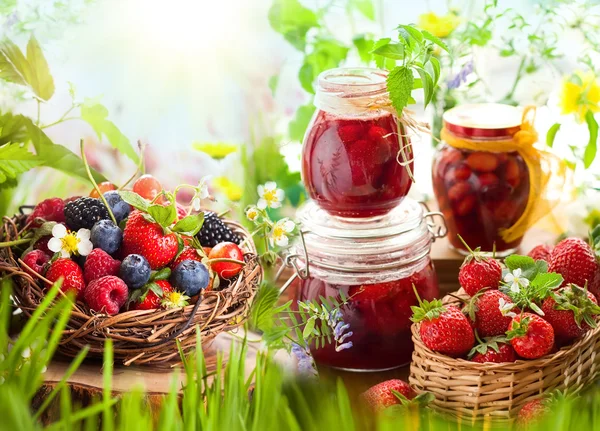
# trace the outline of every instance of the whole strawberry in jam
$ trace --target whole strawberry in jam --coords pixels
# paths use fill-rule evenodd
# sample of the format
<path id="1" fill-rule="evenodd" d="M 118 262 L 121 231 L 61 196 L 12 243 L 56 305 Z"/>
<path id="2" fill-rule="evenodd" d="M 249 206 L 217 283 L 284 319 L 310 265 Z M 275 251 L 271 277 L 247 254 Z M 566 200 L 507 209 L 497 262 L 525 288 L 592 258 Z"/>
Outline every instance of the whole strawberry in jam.
<path id="1" fill-rule="evenodd" d="M 123 234 L 122 247 L 122 251 L 124 255 L 137 254 L 143 256 L 154 270 L 159 269 L 169 264 L 176 257 L 178 250 L 178 243 L 176 235 L 172 233 L 165 234 L 162 227 L 158 224 L 146 220 L 141 212 L 135 210 L 128 218 Z"/>
<path id="2" fill-rule="evenodd" d="M 419 297 L 419 302 L 420 306 L 415 306 L 411 307 L 414 313 L 411 319 L 413 322 L 420 323 L 419 333 L 422 341 L 428 348 L 437 352 L 453 357 L 460 357 L 465 355 L 470 351 L 474 344 L 475 338 L 473 330 L 466 316 L 456 307 L 451 305 L 447 306 L 443 306 L 441 301 L 437 300 L 429 301 L 421 301 Z"/>
<path id="3" fill-rule="evenodd" d="M 544 314 L 544 318 L 552 325 L 556 338 L 562 341 L 569 341 L 579 337 L 596 325 L 595 317 L 600 313 L 600 309 L 596 297 L 590 292 L 575 285 L 571 284 L 555 292 L 543 302 L 542 307 Z"/>
<path id="4" fill-rule="evenodd" d="M 595 279 L 598 263 L 594 251 L 590 245 L 580 238 L 567 238 L 558 243 L 552 252 L 550 258 L 548 271 L 558 273 L 563 276 L 563 287 L 571 283 L 582 287 L 591 282 Z"/>
<path id="5" fill-rule="evenodd" d="M 415 398 L 416 394 L 409 384 L 402 380 L 394 379 L 377 384 L 361 394 L 359 399 L 372 411 L 377 412 L 383 410 L 388 407 L 402 402 L 394 392 L 395 392 L 403 396 L 408 400 Z"/>
<path id="6" fill-rule="evenodd" d="M 468 249 L 470 254 L 465 259 L 459 271 L 459 283 L 469 296 L 473 296 L 479 291 L 484 288 L 497 289 L 502 279 L 502 270 L 501 266 L 497 260 L 483 256 L 479 247 L 472 251 L 465 242 L 464 244 Z"/>
<path id="7" fill-rule="evenodd" d="M 533 248 L 527 255 L 535 260 L 542 260 L 548 262 L 550 261 L 550 257 L 554 247 L 546 244 L 542 244 Z"/>
<path id="8" fill-rule="evenodd" d="M 139 299 L 135 302 L 131 308 L 137 310 L 143 310 L 156 309 L 161 307 L 161 304 L 166 294 L 172 292 L 173 288 L 169 282 L 165 280 L 157 280 L 150 283 L 142 289 L 145 289 Z"/>
<path id="9" fill-rule="evenodd" d="M 31 224 L 32 229 L 42 226 L 39 220 L 49 221 L 53 221 L 64 224 L 65 220 L 64 210 L 65 204 L 63 200 L 59 198 L 49 198 L 37 204 L 32 213 L 28 215 L 26 222 Z"/>
<path id="10" fill-rule="evenodd" d="M 479 344 L 473 348 L 469 354 L 470 360 L 473 362 L 484 363 L 489 362 L 494 363 L 515 362 L 517 358 L 515 351 L 511 344 L 507 341 L 505 337 L 490 337 L 492 338 L 487 338 Z"/>
<path id="11" fill-rule="evenodd" d="M 347 291 L 350 298 L 350 303 L 356 307 L 365 321 L 365 326 L 376 333 L 387 334 L 395 334 L 410 327 L 410 317 L 412 313 L 409 306 L 416 304 L 416 300 L 411 286 L 407 286 L 410 297 L 412 301 L 406 305 L 405 310 L 406 315 L 402 316 L 401 310 L 398 310 L 396 303 L 402 287 L 398 282 L 388 282 L 384 283 L 366 284 L 358 286 L 353 286 Z"/>
<path id="12" fill-rule="evenodd" d="M 548 322 L 538 315 L 530 313 L 523 313 L 513 318 L 506 335 L 508 339 L 518 355 L 523 358 L 528 359 L 537 359 L 551 352 L 555 340 L 553 327 Z"/>
<path id="13" fill-rule="evenodd" d="M 82 299 L 85 287 L 83 273 L 79 265 L 71 259 L 64 258 L 60 258 L 53 262 L 46 273 L 46 278 L 52 282 L 57 282 L 61 277 L 63 280 L 61 288 L 64 292 L 71 291 L 75 292 L 77 299 Z"/>
<path id="14" fill-rule="evenodd" d="M 513 318 L 519 311 L 515 306 L 512 300 L 505 294 L 497 290 L 486 290 L 479 292 L 470 300 L 465 309 L 467 314 L 473 323 L 474 328 L 481 337 L 492 337 L 505 334 Z"/>

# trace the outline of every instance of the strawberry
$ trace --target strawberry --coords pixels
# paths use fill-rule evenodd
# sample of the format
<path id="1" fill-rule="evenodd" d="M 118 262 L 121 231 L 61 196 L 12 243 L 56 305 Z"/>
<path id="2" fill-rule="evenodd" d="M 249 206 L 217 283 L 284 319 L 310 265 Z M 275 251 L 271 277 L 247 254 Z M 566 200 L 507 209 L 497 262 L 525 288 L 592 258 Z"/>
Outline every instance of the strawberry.
<path id="1" fill-rule="evenodd" d="M 542 305 L 545 320 L 549 322 L 552 326 L 556 337 L 562 341 L 569 341 L 579 337 L 596 325 L 595 316 L 600 314 L 600 309 L 596 298 L 591 292 L 572 284 L 568 286 L 560 289 L 545 300 Z"/>
<path id="2" fill-rule="evenodd" d="M 497 289 L 502 279 L 502 269 L 498 261 L 492 258 L 483 257 L 479 247 L 472 251 L 464 240 L 459 236 L 460 239 L 470 253 L 465 259 L 459 270 L 459 283 L 469 296 L 474 296 L 477 292 L 484 288 Z"/>
<path id="3" fill-rule="evenodd" d="M 89 284 L 93 280 L 109 275 L 118 275 L 121 264 L 120 260 L 113 259 L 110 255 L 100 248 L 95 248 L 90 253 L 85 261 L 83 274 L 85 282 Z"/>
<path id="4" fill-rule="evenodd" d="M 595 279 L 598 263 L 592 247 L 583 240 L 579 238 L 567 238 L 556 245 L 551 254 L 548 271 L 558 273 L 562 275 L 564 280 L 562 286 L 569 284 L 575 284 L 580 287 L 584 287 L 587 283 L 591 283 Z"/>
<path id="5" fill-rule="evenodd" d="M 468 356 L 470 357 L 472 362 L 484 363 L 489 362 L 495 363 L 514 362 L 517 360 L 516 354 L 514 348 L 507 341 L 505 337 L 490 337 L 492 338 L 487 338 L 482 341 L 472 349 Z"/>
<path id="6" fill-rule="evenodd" d="M 478 179 L 480 188 L 494 186 L 499 183 L 499 179 L 495 174 L 491 173 L 483 173 L 478 175 Z"/>
<path id="7" fill-rule="evenodd" d="M 169 282 L 165 280 L 157 280 L 146 285 L 142 290 L 143 293 L 131 308 L 137 310 L 147 310 L 160 308 L 163 298 L 165 294 L 173 291 L 173 288 Z"/>
<path id="8" fill-rule="evenodd" d="M 537 261 L 538 260 L 542 260 L 548 262 L 550 261 L 550 257 L 554 247 L 549 245 L 544 244 L 540 244 L 533 248 L 527 255 Z"/>
<path id="9" fill-rule="evenodd" d="M 176 235 L 173 233 L 165 234 L 162 227 L 158 224 L 146 220 L 141 212 L 135 211 L 130 214 L 123 233 L 122 248 L 123 255 L 136 254 L 140 254 L 148 261 L 152 269 L 159 269 L 169 264 L 176 256 L 178 252 L 178 243 Z"/>
<path id="10" fill-rule="evenodd" d="M 517 419 L 517 424 L 522 427 L 533 423 L 538 421 L 546 414 L 550 411 L 544 400 L 539 398 L 528 402 L 522 407 L 518 414 Z"/>
<path id="11" fill-rule="evenodd" d="M 473 327 L 481 337 L 492 337 L 505 334 L 516 312 L 519 313 L 519 309 L 514 309 L 515 306 L 512 300 L 505 294 L 497 290 L 487 290 L 485 291 L 480 291 L 474 296 L 471 299 L 463 311 L 468 315 L 473 323 Z"/>
<path id="12" fill-rule="evenodd" d="M 82 299 L 85 287 L 84 277 L 81 269 L 77 263 L 70 259 L 64 258 L 60 258 L 53 262 L 46 273 L 46 278 L 53 283 L 62 278 L 63 282 L 61 288 L 64 292 L 71 291 L 75 292 L 78 299 Z"/>
<path id="13" fill-rule="evenodd" d="M 169 268 L 173 271 L 177 266 L 177 265 L 185 260 L 191 260 L 202 261 L 202 257 L 197 249 L 190 247 L 185 247 L 179 255 L 169 264 Z"/>
<path id="14" fill-rule="evenodd" d="M 441 301 L 437 300 L 429 301 L 421 301 L 415 288 L 415 294 L 419 302 L 419 306 L 412 306 L 413 316 L 411 320 L 416 323 L 421 322 L 419 330 L 420 336 L 424 344 L 430 349 L 452 357 L 458 357 L 466 355 L 474 345 L 475 339 L 474 333 L 466 316 L 456 306 L 443 306 Z"/>
<path id="15" fill-rule="evenodd" d="M 65 221 L 64 209 L 65 203 L 61 198 L 51 198 L 42 201 L 36 205 L 32 213 L 27 216 L 26 223 L 31 223 L 31 228 L 36 228 L 41 226 L 41 223 L 36 219 L 41 219 L 47 221 L 54 221 L 60 223 L 64 223 Z"/>
<path id="16" fill-rule="evenodd" d="M 366 404 L 369 409 L 375 412 L 381 411 L 390 406 L 398 404 L 401 404 L 401 399 L 395 393 L 399 394 L 409 400 L 415 398 L 416 394 L 406 381 L 395 379 L 392 380 L 388 380 L 371 387 L 360 395 L 360 399 Z"/>
<path id="17" fill-rule="evenodd" d="M 358 121 L 347 121 L 340 125 L 337 131 L 340 138 L 344 143 L 347 143 L 355 141 L 361 138 L 364 133 L 364 128 L 362 122 Z"/>
<path id="18" fill-rule="evenodd" d="M 510 324 L 507 333 L 507 337 L 517 354 L 521 357 L 527 359 L 537 359 L 547 354 L 552 350 L 554 343 L 554 331 L 552 326 L 548 322 L 538 315 L 530 313 L 523 313 L 514 317 Z"/>
<path id="19" fill-rule="evenodd" d="M 34 274 L 43 274 L 44 267 L 50 259 L 49 255 L 40 250 L 32 250 L 24 256 L 23 261 L 27 266 L 32 269 Z"/>
<path id="20" fill-rule="evenodd" d="M 91 310 L 97 312 L 102 312 L 111 315 L 117 314 L 128 298 L 128 290 L 127 286 L 123 280 L 115 276 L 105 276 L 94 280 L 89 284 L 85 290 L 84 298 L 86 303 Z"/>

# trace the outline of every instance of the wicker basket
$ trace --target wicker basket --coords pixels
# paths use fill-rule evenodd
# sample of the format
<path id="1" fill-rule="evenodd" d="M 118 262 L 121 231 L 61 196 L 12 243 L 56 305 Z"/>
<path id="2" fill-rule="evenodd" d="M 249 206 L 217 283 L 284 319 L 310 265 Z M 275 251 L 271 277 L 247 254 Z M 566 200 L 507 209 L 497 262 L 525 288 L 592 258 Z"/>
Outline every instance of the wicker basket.
<path id="1" fill-rule="evenodd" d="M 114 357 L 126 364 L 145 364 L 161 367 L 168 367 L 179 362 L 179 353 L 176 343 L 177 339 L 185 353 L 192 350 L 196 345 L 195 327 L 199 326 L 204 345 L 213 340 L 216 335 L 239 326 L 244 322 L 248 314 L 251 302 L 263 275 L 252 239 L 242 226 L 232 221 L 225 221 L 228 226 L 245 239 L 243 248 L 246 265 L 241 273 L 220 290 L 204 292 L 202 301 L 179 309 L 133 310 L 110 316 L 92 313 L 87 306 L 80 302 L 76 303 L 58 349 L 62 354 L 72 357 L 78 354 L 83 346 L 90 346 L 88 357 L 102 357 L 104 340 L 110 338 L 113 342 Z M 13 298 L 27 316 L 31 315 L 43 298 L 49 282 L 41 277 L 34 277 L 20 267 L 20 256 L 9 248 L 1 248 L 0 253 L 0 275 L 13 277 L 14 283 Z M 23 215 L 12 218 L 5 217 L 0 228 L 0 241 L 9 241 L 17 238 L 25 228 Z"/>
<path id="2" fill-rule="evenodd" d="M 415 347 L 411 364 L 409 381 L 417 392 L 431 392 L 436 396 L 431 406 L 435 409 L 457 417 L 472 420 L 489 418 L 511 420 L 525 403 L 543 393 L 556 389 L 577 392 L 597 378 L 600 368 L 600 358 L 597 353 L 600 349 L 600 326 L 588 332 L 573 344 L 536 360 L 518 360 L 513 363 L 494 364 L 490 363 L 476 363 L 461 359 L 455 359 L 435 352 L 426 347 L 421 340 L 419 333 L 419 324 L 412 324 L 412 337 Z M 445 304 L 459 305 L 459 301 L 451 296 L 447 296 L 442 299 Z M 463 290 L 459 290 L 455 295 L 461 297 L 467 297 Z"/>

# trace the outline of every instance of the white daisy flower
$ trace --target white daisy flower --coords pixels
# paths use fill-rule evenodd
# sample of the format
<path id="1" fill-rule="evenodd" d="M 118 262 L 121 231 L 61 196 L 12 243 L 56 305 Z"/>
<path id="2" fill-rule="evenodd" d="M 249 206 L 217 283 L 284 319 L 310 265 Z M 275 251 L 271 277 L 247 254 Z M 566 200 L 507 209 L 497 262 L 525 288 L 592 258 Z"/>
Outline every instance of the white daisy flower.
<path id="1" fill-rule="evenodd" d="M 271 245 L 276 245 L 282 247 L 288 246 L 289 240 L 289 234 L 293 231 L 295 227 L 295 223 L 288 218 L 283 218 L 275 223 L 272 231 L 270 235 L 270 239 Z"/>
<path id="2" fill-rule="evenodd" d="M 515 312 L 511 311 L 515 306 L 515 304 L 507 301 L 503 298 L 499 298 L 499 309 L 502 315 L 505 316 L 513 318 L 517 316 Z"/>
<path id="3" fill-rule="evenodd" d="M 48 247 L 52 252 L 61 252 L 61 257 L 66 258 L 70 257 L 73 254 L 78 254 L 82 256 L 86 256 L 93 250 L 93 245 L 90 240 L 90 230 L 82 228 L 77 231 L 77 233 L 69 232 L 65 226 L 61 224 L 56 224 L 52 230 L 52 237 L 48 243 Z"/>
<path id="4" fill-rule="evenodd" d="M 521 268 L 517 268 L 511 272 L 507 273 L 504 278 L 505 282 L 510 285 L 510 290 L 516 293 L 520 292 L 520 288 L 529 286 L 529 281 L 526 277 L 521 277 L 522 272 Z"/>
<path id="5" fill-rule="evenodd" d="M 249 206 L 245 212 L 247 219 L 253 222 L 257 219 L 259 215 L 259 211 L 257 207 L 255 206 Z"/>
<path id="6" fill-rule="evenodd" d="M 285 198 L 285 194 L 283 190 L 277 188 L 277 184 L 274 182 L 268 182 L 263 185 L 258 185 L 257 190 L 259 195 L 258 208 L 262 210 L 268 207 L 271 208 L 278 208 L 282 206 L 282 202 Z"/>

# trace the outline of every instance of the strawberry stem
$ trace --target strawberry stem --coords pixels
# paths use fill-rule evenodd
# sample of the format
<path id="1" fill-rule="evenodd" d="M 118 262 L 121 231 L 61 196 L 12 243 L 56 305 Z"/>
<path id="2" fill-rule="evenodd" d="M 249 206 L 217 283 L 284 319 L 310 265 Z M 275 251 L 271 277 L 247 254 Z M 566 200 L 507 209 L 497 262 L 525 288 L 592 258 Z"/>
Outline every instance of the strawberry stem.
<path id="1" fill-rule="evenodd" d="M 32 238 L 24 238 L 26 239 L 22 239 L 4 242 L 0 242 L 0 248 L 12 247 L 13 246 L 24 244 L 31 242 Z"/>
<path id="2" fill-rule="evenodd" d="M 118 188 L 119 191 L 122 190 L 133 181 L 136 176 L 142 171 L 142 167 L 144 163 L 144 152 L 145 148 L 141 141 L 139 140 L 136 142 L 138 143 L 139 153 L 139 161 L 135 172 L 134 173 L 123 185 Z"/>
<path id="3" fill-rule="evenodd" d="M 81 157 L 83 162 L 89 179 L 93 185 L 94 189 L 98 193 L 99 197 L 104 204 L 108 212 L 110 217 L 116 226 L 118 224 L 110 206 L 103 195 L 91 173 L 90 167 L 84 152 L 84 139 L 80 139 L 80 145 Z"/>
<path id="4" fill-rule="evenodd" d="M 474 251 L 473 251 L 462 237 L 461 235 L 457 234 L 457 236 L 459 239 L 471 254 L 474 255 Z"/>

